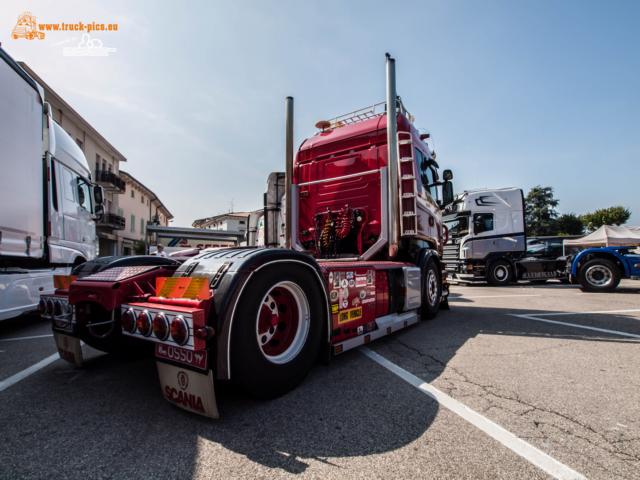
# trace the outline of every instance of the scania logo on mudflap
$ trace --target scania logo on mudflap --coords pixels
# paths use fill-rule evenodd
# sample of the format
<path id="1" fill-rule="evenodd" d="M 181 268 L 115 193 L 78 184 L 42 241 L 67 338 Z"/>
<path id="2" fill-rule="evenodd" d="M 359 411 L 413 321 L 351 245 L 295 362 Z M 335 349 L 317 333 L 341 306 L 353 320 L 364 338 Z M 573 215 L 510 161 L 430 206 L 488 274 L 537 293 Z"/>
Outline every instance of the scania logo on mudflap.
<path id="1" fill-rule="evenodd" d="M 161 361 L 156 362 L 163 395 L 168 401 L 181 408 L 197 413 L 214 418 L 218 418 L 218 412 L 215 400 L 213 373 L 210 371 L 206 374 L 195 371 L 184 369 Z"/>
<path id="2" fill-rule="evenodd" d="M 178 384 L 181 389 L 184 390 L 188 387 L 189 383 L 189 378 L 185 371 L 179 371 L 177 375 Z"/>

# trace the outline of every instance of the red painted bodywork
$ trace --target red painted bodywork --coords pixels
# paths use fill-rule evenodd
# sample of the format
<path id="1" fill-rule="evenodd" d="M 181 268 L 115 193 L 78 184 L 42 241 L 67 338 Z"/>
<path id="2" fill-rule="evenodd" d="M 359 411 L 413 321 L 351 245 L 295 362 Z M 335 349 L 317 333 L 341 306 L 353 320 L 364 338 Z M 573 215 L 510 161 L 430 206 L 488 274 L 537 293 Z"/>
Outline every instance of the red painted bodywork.
<path id="1" fill-rule="evenodd" d="M 386 261 L 359 261 L 355 262 L 333 261 L 321 261 L 319 264 L 323 273 L 329 297 L 329 307 L 331 314 L 331 343 L 335 344 L 370 331 L 376 328 L 375 319 L 388 314 L 389 310 L 389 288 L 387 271 L 412 265 L 407 263 Z"/>
<path id="2" fill-rule="evenodd" d="M 97 303 L 107 311 L 119 309 L 120 305 L 129 301 L 144 300 L 155 293 L 155 278 L 171 276 L 177 267 L 154 266 L 141 273 L 130 277 L 113 281 L 99 281 L 93 280 L 97 274 L 74 280 L 69 289 L 69 302 L 76 305 L 85 302 Z"/>
<path id="3" fill-rule="evenodd" d="M 328 211 L 339 212 L 347 208 L 363 213 L 361 222 L 354 222 L 355 251 L 349 252 L 359 256 L 377 240 L 383 227 L 381 223 L 381 200 L 381 181 L 379 169 L 387 166 L 388 157 L 386 131 L 386 114 L 370 119 L 319 133 L 303 142 L 297 154 L 294 164 L 292 183 L 299 186 L 298 237 L 301 244 L 317 257 L 319 253 L 316 243 L 322 227 L 322 222 L 318 223 L 318 216 Z M 415 128 L 404 115 L 398 114 L 398 131 L 411 134 L 412 144 L 426 154 L 428 150 Z M 306 183 L 356 174 L 349 178 L 306 185 Z"/>

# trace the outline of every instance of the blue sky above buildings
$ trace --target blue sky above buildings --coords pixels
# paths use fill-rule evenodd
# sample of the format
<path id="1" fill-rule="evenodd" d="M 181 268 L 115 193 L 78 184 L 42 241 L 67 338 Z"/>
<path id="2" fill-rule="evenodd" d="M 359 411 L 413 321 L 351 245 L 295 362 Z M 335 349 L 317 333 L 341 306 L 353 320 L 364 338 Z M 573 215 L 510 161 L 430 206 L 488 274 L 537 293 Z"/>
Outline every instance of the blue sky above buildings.
<path id="1" fill-rule="evenodd" d="M 551 185 L 560 201 L 560 211 L 580 213 L 620 203 L 633 210 L 631 224 L 640 224 L 640 87 L 640 2 L 534 1 L 458 1 L 416 2 L 354 1 L 166 2 L 162 2 L 4 1 L 0 23 L 0 42 L 9 53 L 30 65 L 130 160 L 122 167 L 153 189 L 176 216 L 175 225 L 189 225 L 194 219 L 226 211 L 260 208 L 268 172 L 284 169 L 284 96 L 295 96 L 297 142 L 314 133 L 314 122 L 384 100 L 384 52 L 389 51 L 397 58 L 398 90 L 419 127 L 428 129 L 433 135 L 440 165 L 454 169 L 456 190 L 484 187 Z M 93 35 L 118 51 L 105 58 L 65 57 L 61 53 L 77 34 L 57 31 L 42 41 L 11 40 L 10 31 L 19 14 L 28 9 L 42 22 L 102 21 L 119 23 L 119 32 Z"/>

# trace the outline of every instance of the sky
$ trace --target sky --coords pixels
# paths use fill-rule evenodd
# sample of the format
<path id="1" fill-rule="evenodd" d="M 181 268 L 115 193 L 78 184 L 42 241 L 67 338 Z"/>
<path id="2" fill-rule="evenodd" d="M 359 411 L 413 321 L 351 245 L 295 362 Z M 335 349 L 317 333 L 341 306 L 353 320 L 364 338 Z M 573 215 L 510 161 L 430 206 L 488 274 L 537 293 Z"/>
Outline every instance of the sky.
<path id="1" fill-rule="evenodd" d="M 455 190 L 516 186 L 527 190 L 535 185 L 553 186 L 561 213 L 581 213 L 618 204 L 633 210 L 629 224 L 640 225 L 640 1 L 393 1 L 200 1 L 180 2 L 138 1 L 4 1 L 0 21 L 0 43 L 14 58 L 25 61 L 128 159 L 120 166 L 153 190 L 175 216 L 174 226 L 190 226 L 193 220 L 228 211 L 260 209 L 268 172 L 284 170 L 284 97 L 294 96 L 296 146 L 315 133 L 314 123 L 384 100 L 384 54 L 389 51 L 397 60 L 397 89 L 418 127 L 431 132 L 441 167 L 453 169 Z M 31 11 L 40 22 L 88 22 L 118 23 L 118 31 L 91 34 L 116 51 L 105 57 L 67 57 L 62 50 L 79 42 L 78 32 L 52 32 L 43 40 L 11 39 L 10 34 L 20 12 Z"/>

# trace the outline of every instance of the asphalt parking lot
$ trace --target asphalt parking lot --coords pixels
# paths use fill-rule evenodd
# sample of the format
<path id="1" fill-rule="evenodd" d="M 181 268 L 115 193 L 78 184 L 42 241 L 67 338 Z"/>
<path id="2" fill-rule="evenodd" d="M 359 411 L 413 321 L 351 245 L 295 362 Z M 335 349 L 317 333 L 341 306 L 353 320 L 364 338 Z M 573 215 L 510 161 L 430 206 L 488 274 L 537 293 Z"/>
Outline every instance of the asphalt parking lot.
<path id="1" fill-rule="evenodd" d="M 557 284 L 495 288 L 480 286 L 453 286 L 450 311 L 443 311 L 438 318 L 334 359 L 328 366 L 318 364 L 304 383 L 294 391 L 274 401 L 255 401 L 227 385 L 218 386 L 218 401 L 222 416 L 217 422 L 186 413 L 162 400 L 153 359 L 126 361 L 86 349 L 88 362 L 81 370 L 56 358 L 49 325 L 31 317 L 0 324 L 0 430 L 3 434 L 0 452 L 0 478 L 276 478 L 290 476 L 329 478 L 640 478 L 640 283 L 626 281 L 612 294 L 583 293 L 576 287 Z"/>

